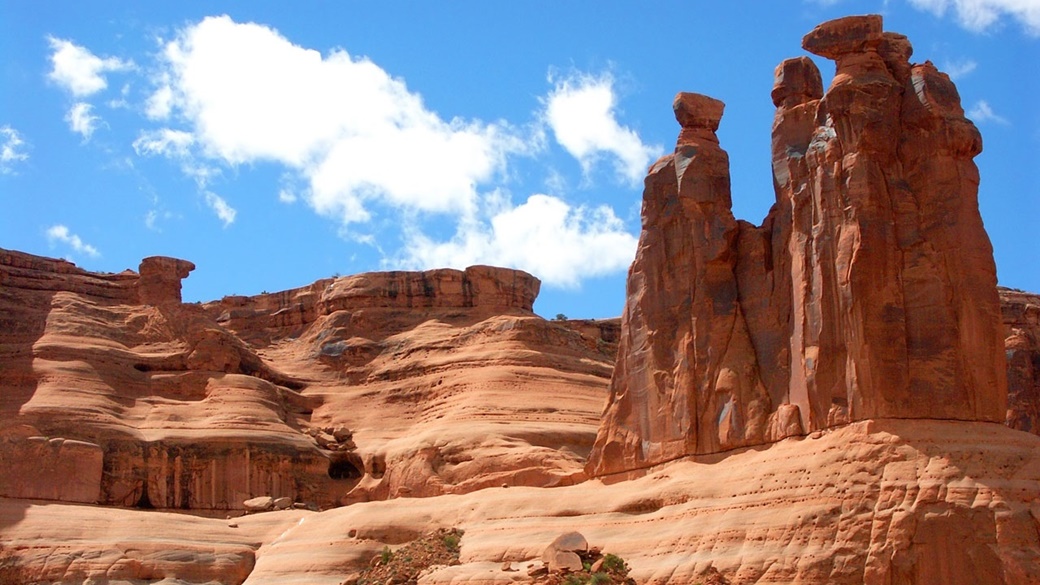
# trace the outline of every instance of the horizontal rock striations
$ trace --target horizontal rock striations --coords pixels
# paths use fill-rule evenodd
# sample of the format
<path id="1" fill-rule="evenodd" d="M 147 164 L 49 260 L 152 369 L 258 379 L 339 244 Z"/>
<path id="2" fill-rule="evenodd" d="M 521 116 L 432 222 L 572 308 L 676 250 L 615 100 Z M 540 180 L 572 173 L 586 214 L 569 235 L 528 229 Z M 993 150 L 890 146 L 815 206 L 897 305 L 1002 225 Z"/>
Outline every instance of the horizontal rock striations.
<path id="1" fill-rule="evenodd" d="M 540 288 L 540 281 L 524 271 L 486 266 L 471 266 L 463 271 L 452 269 L 438 269 L 426 271 L 398 271 L 369 273 L 319 280 L 305 287 L 274 293 L 264 293 L 253 297 L 231 296 L 205 305 L 206 311 L 221 323 L 248 339 L 260 342 L 269 341 L 271 335 L 286 335 L 314 322 L 320 317 L 344 310 L 350 311 L 368 309 L 412 310 L 435 309 L 472 309 L 495 313 L 531 313 Z"/>
<path id="2" fill-rule="evenodd" d="M 481 266 L 460 270 L 373 273 L 319 281 L 296 290 L 196 304 L 181 303 L 181 281 L 195 266 L 187 261 L 162 257 L 145 258 L 138 273 L 94 274 L 64 262 L 0 249 L 0 465 L 11 472 L 0 480 L 0 496 L 156 509 L 236 510 L 253 497 L 283 498 L 309 506 L 330 507 L 363 500 L 459 492 L 501 485 L 553 485 L 582 479 L 584 459 L 592 445 L 616 347 L 617 322 L 549 322 L 531 313 L 540 282 L 525 272 Z"/>
<path id="3" fill-rule="evenodd" d="M 715 134 L 724 109 L 722 102 L 698 94 L 679 93 L 673 107 L 682 129 L 674 153 L 654 163 L 646 180 L 639 247 L 629 277 L 619 354 L 604 419 L 587 470 L 598 476 L 641 468 L 686 455 L 715 453 L 870 418 L 917 418 L 1003 422 L 1007 412 L 1004 343 L 992 250 L 977 208 L 978 171 L 971 159 L 981 151 L 981 135 L 964 116 L 954 84 L 930 63 L 910 64 L 911 47 L 905 36 L 884 32 L 880 16 L 861 16 L 823 23 L 802 40 L 805 50 L 837 61 L 836 74 L 825 94 L 819 73 L 809 58 L 788 59 L 777 68 L 774 82 L 773 171 L 776 202 L 760 228 L 732 216 L 728 159 Z"/>
<path id="4" fill-rule="evenodd" d="M 486 489 L 458 495 L 366 502 L 319 512 L 292 510 L 255 514 L 228 520 L 186 514 L 0 499 L 0 583 L 61 583 L 154 581 L 156 574 L 181 583 L 342 583 L 391 551 L 396 559 L 405 544 L 434 529 L 456 527 L 463 531 L 459 565 L 432 567 L 420 582 L 428 584 L 525 582 L 526 572 L 542 565 L 542 553 L 558 535 L 579 529 L 589 543 L 625 560 L 636 583 L 682 585 L 715 583 L 841 585 L 1034 585 L 1040 581 L 1040 542 L 1036 528 L 1040 513 L 1040 438 L 992 424 L 952 421 L 891 419 L 855 423 L 760 449 L 746 449 L 700 461 L 684 460 L 660 467 L 638 479 L 607 484 L 597 481 L 549 489 Z"/>

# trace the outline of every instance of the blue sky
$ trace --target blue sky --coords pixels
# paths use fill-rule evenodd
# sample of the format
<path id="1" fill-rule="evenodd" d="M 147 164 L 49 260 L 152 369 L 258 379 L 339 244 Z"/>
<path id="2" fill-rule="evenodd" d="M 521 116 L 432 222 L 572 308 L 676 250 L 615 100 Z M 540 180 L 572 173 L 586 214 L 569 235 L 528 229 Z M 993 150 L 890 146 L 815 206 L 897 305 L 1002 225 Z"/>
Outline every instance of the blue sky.
<path id="1" fill-rule="evenodd" d="M 134 270 L 145 255 L 169 255 L 194 261 L 198 269 L 183 283 L 186 301 L 296 288 L 323 277 L 369 271 L 491 264 L 527 269 L 544 281 L 536 312 L 590 318 L 620 315 L 626 274 L 638 238 L 642 179 L 648 163 L 672 149 L 679 129 L 669 106 L 678 90 L 708 94 L 727 103 L 719 137 L 731 160 L 734 213 L 759 224 L 774 200 L 769 160 L 772 70 L 784 58 L 803 55 L 799 39 L 821 21 L 850 14 L 882 13 L 886 29 L 908 35 L 915 48 L 913 62 L 930 60 L 955 79 L 966 111 L 982 131 L 980 208 L 994 246 L 1000 284 L 1040 292 L 1040 0 L 935 0 L 760 2 L 365 2 L 2 2 L 0 9 L 0 247 L 69 259 L 92 271 Z M 834 64 L 817 59 L 827 83 Z"/>

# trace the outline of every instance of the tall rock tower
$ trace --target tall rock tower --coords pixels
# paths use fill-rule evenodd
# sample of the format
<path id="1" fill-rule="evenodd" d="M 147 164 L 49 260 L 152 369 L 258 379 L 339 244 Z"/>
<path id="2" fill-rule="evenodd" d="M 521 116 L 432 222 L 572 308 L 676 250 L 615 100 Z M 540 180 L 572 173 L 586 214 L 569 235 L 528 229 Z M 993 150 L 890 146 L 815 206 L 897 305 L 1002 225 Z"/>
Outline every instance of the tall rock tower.
<path id="1" fill-rule="evenodd" d="M 978 171 L 972 159 L 982 150 L 980 133 L 965 116 L 954 83 L 930 63 L 910 65 L 911 45 L 903 35 L 883 32 L 881 16 L 856 16 L 823 23 L 802 39 L 805 50 L 836 61 L 836 73 L 826 94 L 814 63 L 804 56 L 778 65 L 772 95 L 776 108 L 771 150 L 776 202 L 760 228 L 732 216 L 728 158 L 716 135 L 724 104 L 706 96 L 680 92 L 673 105 L 681 129 L 675 152 L 654 163 L 646 180 L 639 247 L 629 274 L 620 350 L 608 404 L 587 468 L 592 476 L 642 468 L 686 455 L 715 453 L 870 418 L 923 418 L 1003 422 L 1006 412 L 1006 377 L 1001 320 L 992 250 L 977 208 Z"/>

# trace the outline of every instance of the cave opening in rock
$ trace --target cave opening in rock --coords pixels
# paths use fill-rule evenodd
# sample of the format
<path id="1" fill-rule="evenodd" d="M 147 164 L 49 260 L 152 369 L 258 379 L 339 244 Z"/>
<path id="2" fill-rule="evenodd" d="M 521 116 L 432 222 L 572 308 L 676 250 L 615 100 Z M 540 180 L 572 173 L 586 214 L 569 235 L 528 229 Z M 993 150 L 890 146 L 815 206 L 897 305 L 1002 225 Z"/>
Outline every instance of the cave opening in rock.
<path id="1" fill-rule="evenodd" d="M 148 489 L 147 482 L 142 484 L 142 489 L 141 494 L 138 500 L 134 505 L 135 508 L 142 509 L 149 509 L 147 510 L 155 509 L 155 507 L 151 502 L 148 493 Z"/>
<path id="2" fill-rule="evenodd" d="M 344 458 L 343 460 L 335 460 L 330 463 L 328 470 L 328 474 L 330 478 L 338 480 L 355 480 L 362 477 L 363 473 L 359 468 L 357 464 Z"/>

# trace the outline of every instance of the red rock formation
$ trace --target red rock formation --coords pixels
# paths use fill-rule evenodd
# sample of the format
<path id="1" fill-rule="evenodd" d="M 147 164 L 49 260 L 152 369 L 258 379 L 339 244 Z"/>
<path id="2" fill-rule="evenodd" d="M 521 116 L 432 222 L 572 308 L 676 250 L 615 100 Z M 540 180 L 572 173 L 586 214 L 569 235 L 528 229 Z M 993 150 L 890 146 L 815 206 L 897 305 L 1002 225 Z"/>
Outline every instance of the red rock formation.
<path id="1" fill-rule="evenodd" d="M 560 323 L 545 321 L 530 312 L 540 283 L 525 272 L 496 268 L 379 273 L 323 280 L 299 289 L 254 297 L 231 297 L 205 305 L 180 303 L 180 282 L 194 265 L 172 258 L 147 258 L 141 264 L 141 274 L 93 275 L 66 262 L 0 250 L 0 464 L 13 472 L 0 481 L 0 495 L 145 508 L 207 510 L 239 509 L 252 496 L 284 497 L 324 508 L 358 500 L 469 491 L 492 485 L 553 485 L 581 478 L 583 461 L 594 439 L 598 412 L 616 346 L 602 338 L 603 328 L 583 334 Z"/>
<path id="2" fill-rule="evenodd" d="M 596 481 L 549 489 L 495 488 L 454 495 L 359 503 L 326 511 L 290 510 L 253 514 L 229 520 L 182 514 L 0 498 L 0 583 L 72 583 L 166 579 L 187 583 L 342 583 L 388 548 L 396 554 L 404 544 L 436 528 L 464 529 L 459 565 L 430 568 L 421 581 L 428 584 L 524 582 L 526 571 L 541 565 L 542 553 L 557 535 L 578 529 L 590 543 L 626 560 L 636 583 L 682 585 L 714 583 L 840 585 L 1034 585 L 1040 581 L 1040 506 L 1040 438 L 995 424 L 954 421 L 890 419 L 855 423 L 772 445 L 664 465 L 636 480 L 611 483 Z"/>
<path id="3" fill-rule="evenodd" d="M 305 287 L 274 293 L 266 293 L 253 297 L 236 296 L 224 297 L 220 302 L 208 303 L 205 308 L 211 316 L 250 342 L 267 343 L 275 336 L 298 334 L 301 328 L 314 322 L 320 317 L 340 310 L 385 309 L 399 310 L 448 309 L 477 309 L 498 313 L 514 311 L 531 312 L 541 284 L 532 276 L 521 271 L 487 266 L 472 266 L 465 270 L 441 269 L 419 272 L 404 271 L 367 273 L 332 279 L 323 279 Z"/>
<path id="4" fill-rule="evenodd" d="M 139 268 L 140 277 L 138 285 L 140 302 L 145 304 L 158 305 L 166 303 L 181 303 L 181 280 L 187 277 L 191 271 L 195 269 L 195 265 L 188 261 L 166 257 L 155 256 L 143 259 Z"/>
<path id="5" fill-rule="evenodd" d="M 1004 421 L 1006 377 L 992 249 L 977 210 L 978 171 L 971 159 L 982 150 L 978 130 L 964 117 L 954 84 L 930 64 L 910 65 L 911 44 L 901 35 L 882 32 L 880 16 L 848 17 L 820 25 L 802 40 L 805 50 L 837 61 L 836 77 L 824 95 L 818 71 L 808 58 L 787 60 L 777 68 L 772 96 L 777 108 L 773 131 L 773 170 L 777 201 L 760 228 L 732 218 L 727 157 L 715 135 L 723 109 L 722 102 L 694 94 L 679 94 L 673 108 L 682 127 L 675 152 L 653 164 L 645 184 L 641 241 L 630 272 L 620 351 L 609 402 L 588 470 L 599 475 L 640 468 L 686 455 L 714 453 L 859 420 L 888 417 Z"/>
<path id="6" fill-rule="evenodd" d="M 1008 396 L 1007 425 L 1012 428 L 1040 435 L 1040 295 L 1006 288 L 1000 288 L 1001 306 L 1006 336 L 1005 349 L 1007 360 Z"/>

